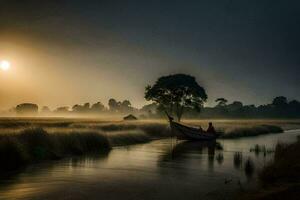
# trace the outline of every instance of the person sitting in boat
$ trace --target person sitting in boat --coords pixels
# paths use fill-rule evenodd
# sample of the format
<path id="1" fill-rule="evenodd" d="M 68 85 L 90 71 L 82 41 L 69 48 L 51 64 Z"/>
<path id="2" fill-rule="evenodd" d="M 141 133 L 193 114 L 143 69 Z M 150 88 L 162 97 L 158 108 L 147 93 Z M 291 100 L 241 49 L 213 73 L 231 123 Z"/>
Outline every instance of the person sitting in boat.
<path id="1" fill-rule="evenodd" d="M 213 127 L 212 122 L 209 122 L 209 126 L 206 132 L 209 133 L 215 134 L 216 132 L 214 126 Z"/>

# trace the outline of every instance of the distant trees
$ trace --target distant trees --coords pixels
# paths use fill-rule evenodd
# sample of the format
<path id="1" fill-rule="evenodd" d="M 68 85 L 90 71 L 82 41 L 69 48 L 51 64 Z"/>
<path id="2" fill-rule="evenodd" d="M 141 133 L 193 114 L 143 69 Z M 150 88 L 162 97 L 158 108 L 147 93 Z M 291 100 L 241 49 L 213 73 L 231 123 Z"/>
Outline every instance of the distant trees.
<path id="1" fill-rule="evenodd" d="M 149 114 L 155 114 L 157 111 L 158 107 L 157 103 L 152 103 L 150 104 L 144 105 L 140 110 L 141 112 Z"/>
<path id="2" fill-rule="evenodd" d="M 50 113 L 51 111 L 48 106 L 43 106 L 41 112 L 46 113 Z"/>
<path id="3" fill-rule="evenodd" d="M 100 102 L 96 102 L 98 103 L 93 104 L 90 109 L 92 109 L 90 110 L 94 113 L 103 112 L 105 110 L 105 106 Z"/>
<path id="4" fill-rule="evenodd" d="M 275 97 L 272 102 L 272 106 L 273 105 L 277 107 L 282 107 L 287 106 L 288 102 L 287 98 L 283 96 L 277 96 L 279 97 Z"/>
<path id="5" fill-rule="evenodd" d="M 31 103 L 24 103 L 17 105 L 15 111 L 16 109 L 16 113 L 19 114 L 34 114 L 38 113 L 38 105 Z"/>
<path id="6" fill-rule="evenodd" d="M 118 101 L 112 98 L 108 101 L 109 110 L 114 113 L 129 113 L 134 111 L 135 110 L 132 106 L 131 102 L 128 100 Z"/>
<path id="7" fill-rule="evenodd" d="M 218 103 L 217 106 L 222 106 L 223 107 L 227 105 L 225 104 L 229 101 L 227 99 L 223 98 L 218 98 L 214 101 Z"/>
<path id="8" fill-rule="evenodd" d="M 279 96 L 274 98 L 270 104 L 262 105 L 257 107 L 253 105 L 243 105 L 243 103 L 235 100 L 232 104 L 227 104 L 228 101 L 224 101 L 224 98 L 219 98 L 218 103 L 215 107 L 209 108 L 208 107 L 204 108 L 201 117 L 210 118 L 210 117 L 219 118 L 291 118 L 300 117 L 300 104 L 297 100 L 293 100 L 289 102 L 287 98 L 283 96 Z"/>
<path id="9" fill-rule="evenodd" d="M 175 114 L 178 120 L 180 120 L 184 111 L 186 118 L 300 118 L 300 102 L 297 100 L 293 100 L 289 101 L 286 97 L 282 96 L 275 97 L 269 104 L 256 106 L 254 105 L 243 105 L 243 103 L 239 101 L 234 101 L 230 103 L 224 98 L 218 98 L 214 107 L 203 107 L 202 102 L 203 104 L 205 98 L 201 100 L 197 99 L 202 97 L 200 97 L 188 92 L 192 87 L 182 89 L 183 85 L 179 84 L 179 86 L 176 90 L 175 84 L 171 84 L 164 87 L 159 87 L 156 85 L 151 86 L 146 89 L 145 98 L 147 94 L 147 99 L 153 101 L 152 103 L 144 106 L 140 109 L 134 108 L 129 100 L 118 101 L 115 99 L 109 99 L 107 107 L 99 101 L 93 104 L 88 103 L 80 104 L 75 104 L 71 109 L 67 106 L 58 107 L 52 111 L 47 106 L 43 106 L 40 112 L 43 116 L 54 115 L 70 115 L 74 114 L 79 115 L 92 115 L 111 114 L 124 116 L 129 114 L 133 114 L 142 118 L 160 118 L 165 114 L 164 111 Z M 38 113 L 38 105 L 31 103 L 21 103 L 9 111 L 13 113 L 25 115 L 34 115 Z M 168 101 L 159 103 L 161 99 L 164 100 L 172 97 L 171 103 L 167 105 Z M 196 83 L 185 82 L 190 86 Z M 168 83 L 167 79 L 167 83 L 159 84 L 161 86 Z M 202 112 L 199 113 L 200 106 Z"/>
<path id="10" fill-rule="evenodd" d="M 117 102 L 114 98 L 110 98 L 112 99 L 109 99 L 108 103 L 109 109 L 111 112 L 117 112 L 120 105 L 120 102 Z"/>
<path id="11" fill-rule="evenodd" d="M 86 103 L 82 105 L 78 104 L 75 104 L 72 108 L 72 112 L 74 113 L 85 114 L 89 113 L 96 114 L 104 111 L 105 110 L 105 106 L 100 102 L 98 102 L 96 103 L 91 106 L 90 107 L 90 103 Z"/>
<path id="12" fill-rule="evenodd" d="M 89 112 L 90 106 L 90 104 L 88 103 L 86 103 L 82 105 L 76 104 L 72 107 L 72 111 L 76 113 L 85 113 Z"/>
<path id="13" fill-rule="evenodd" d="M 56 113 L 65 114 L 69 112 L 69 107 L 67 106 L 61 106 L 63 107 L 58 107 L 55 111 Z"/>
<path id="14" fill-rule="evenodd" d="M 145 99 L 149 101 L 153 101 L 157 103 L 160 109 L 170 113 L 171 114 L 175 113 L 178 121 L 180 121 L 185 109 L 190 108 L 200 111 L 200 109 L 203 105 L 207 98 L 207 95 L 203 87 L 200 86 L 196 81 L 195 77 L 189 75 L 183 74 L 174 74 L 176 75 L 163 76 L 158 79 L 153 86 L 147 86 L 145 92 Z"/>

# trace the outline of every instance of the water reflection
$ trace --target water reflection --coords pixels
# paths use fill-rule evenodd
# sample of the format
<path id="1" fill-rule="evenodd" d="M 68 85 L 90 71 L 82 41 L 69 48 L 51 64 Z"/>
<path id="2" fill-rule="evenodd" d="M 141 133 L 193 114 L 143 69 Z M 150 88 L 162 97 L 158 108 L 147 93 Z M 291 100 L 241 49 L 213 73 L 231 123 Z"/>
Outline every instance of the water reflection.
<path id="1" fill-rule="evenodd" d="M 216 157 L 216 159 L 219 165 L 220 164 L 221 165 L 223 163 L 224 159 L 223 153 L 218 153 Z"/>
<path id="2" fill-rule="evenodd" d="M 181 162 L 181 163 L 185 162 L 189 162 L 194 161 L 198 163 L 195 166 L 199 165 L 204 162 L 207 162 L 208 168 L 209 169 L 213 169 L 215 160 L 217 160 L 219 164 L 223 164 L 222 163 L 224 159 L 223 154 L 219 153 L 218 154 L 217 158 L 215 158 L 216 151 L 221 151 L 221 144 L 215 141 L 181 141 L 179 142 L 178 142 L 173 146 L 169 149 L 168 149 L 161 155 L 160 156 L 158 160 L 158 166 L 162 167 L 166 166 L 172 162 L 176 163 Z"/>
<path id="3" fill-rule="evenodd" d="M 254 163 L 251 158 L 248 158 L 245 163 L 245 167 L 244 170 L 247 177 L 248 178 L 252 178 L 254 172 L 255 166 L 254 168 Z"/>
<path id="4" fill-rule="evenodd" d="M 235 152 L 234 155 L 234 159 L 233 160 L 234 166 L 236 169 L 240 169 L 242 165 L 243 157 L 242 152 Z"/>
<path id="5" fill-rule="evenodd" d="M 106 151 L 99 154 L 95 154 L 87 156 L 76 157 L 55 161 L 43 162 L 32 165 L 20 170 L 18 173 L 11 176 L 0 179 L 0 199 L 19 199 L 23 198 L 28 199 L 33 199 L 33 196 L 39 195 L 43 195 L 44 193 L 48 193 L 65 184 L 72 183 L 74 179 L 79 179 L 80 175 L 79 170 L 77 174 L 76 172 L 78 168 L 84 169 L 84 173 L 88 173 L 89 169 L 89 166 L 97 166 L 97 163 L 105 161 L 108 157 L 110 152 Z"/>
<path id="6" fill-rule="evenodd" d="M 255 185 L 257 172 L 265 163 L 273 158 L 273 154 L 266 154 L 266 157 L 256 155 L 248 150 L 256 144 L 264 145 L 268 148 L 272 148 L 280 141 L 295 141 L 300 132 L 288 133 L 233 140 L 220 140 L 216 142 L 176 142 L 169 139 L 159 140 L 146 144 L 115 148 L 109 153 L 95 157 L 81 157 L 37 164 L 29 167 L 14 178 L 0 179 L 0 199 L 64 199 L 68 193 L 68 199 L 131 199 L 232 199 L 233 193 L 242 189 L 249 189 L 251 184 Z"/>

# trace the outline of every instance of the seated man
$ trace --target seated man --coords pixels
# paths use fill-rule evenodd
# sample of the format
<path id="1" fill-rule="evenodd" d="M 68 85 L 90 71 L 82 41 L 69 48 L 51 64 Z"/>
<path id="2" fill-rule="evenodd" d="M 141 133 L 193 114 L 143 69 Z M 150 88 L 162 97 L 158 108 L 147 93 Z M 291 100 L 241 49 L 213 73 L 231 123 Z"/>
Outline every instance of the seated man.
<path id="1" fill-rule="evenodd" d="M 215 134 L 216 133 L 215 129 L 212 124 L 212 122 L 209 122 L 209 126 L 207 130 L 207 133 L 211 133 Z"/>

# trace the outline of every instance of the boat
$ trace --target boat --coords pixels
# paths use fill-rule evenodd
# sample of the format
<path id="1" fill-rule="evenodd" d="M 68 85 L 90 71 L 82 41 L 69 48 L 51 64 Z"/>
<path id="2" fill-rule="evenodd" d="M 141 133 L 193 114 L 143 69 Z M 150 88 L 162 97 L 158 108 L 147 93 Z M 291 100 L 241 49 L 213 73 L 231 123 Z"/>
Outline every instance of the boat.
<path id="1" fill-rule="evenodd" d="M 185 140 L 204 141 L 215 140 L 219 135 L 220 137 L 220 133 L 209 133 L 199 128 L 187 126 L 173 121 L 173 118 L 168 115 L 169 119 L 170 126 L 173 133 L 179 140 Z"/>

